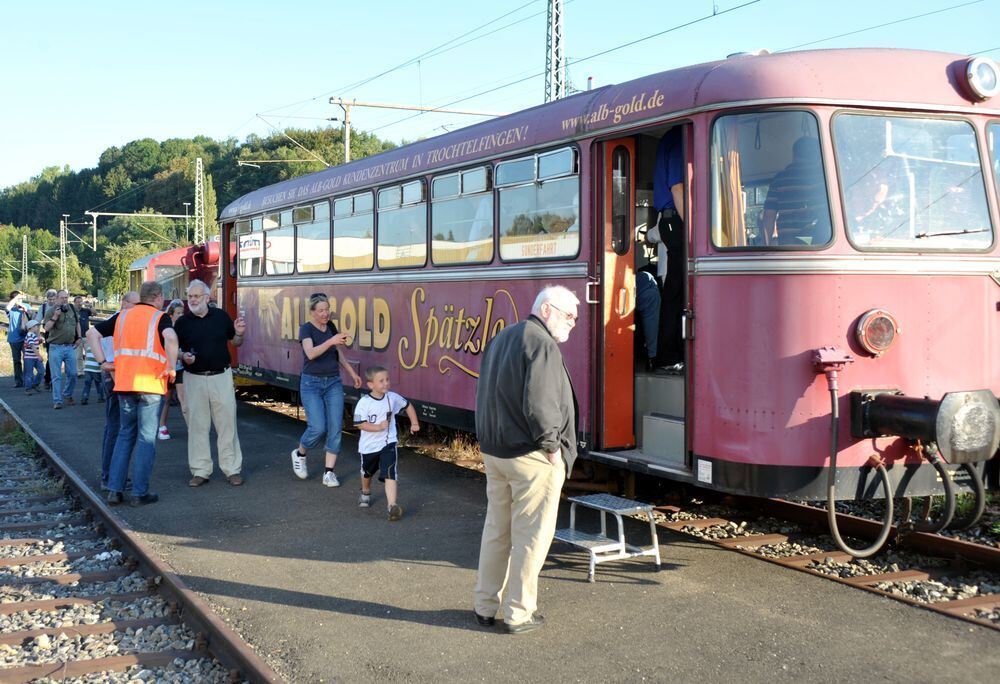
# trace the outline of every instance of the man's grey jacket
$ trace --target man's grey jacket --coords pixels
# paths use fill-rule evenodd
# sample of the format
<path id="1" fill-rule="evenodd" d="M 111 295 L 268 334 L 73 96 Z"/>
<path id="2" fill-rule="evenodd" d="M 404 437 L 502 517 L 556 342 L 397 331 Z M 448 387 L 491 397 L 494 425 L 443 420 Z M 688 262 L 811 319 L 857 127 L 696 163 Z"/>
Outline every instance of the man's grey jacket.
<path id="1" fill-rule="evenodd" d="M 503 330 L 487 345 L 481 366 L 476 398 L 476 430 L 482 453 L 501 458 L 514 458 L 538 449 L 550 453 L 561 450 L 569 476 L 577 454 L 578 403 L 559 346 L 541 320 L 533 316 Z"/>

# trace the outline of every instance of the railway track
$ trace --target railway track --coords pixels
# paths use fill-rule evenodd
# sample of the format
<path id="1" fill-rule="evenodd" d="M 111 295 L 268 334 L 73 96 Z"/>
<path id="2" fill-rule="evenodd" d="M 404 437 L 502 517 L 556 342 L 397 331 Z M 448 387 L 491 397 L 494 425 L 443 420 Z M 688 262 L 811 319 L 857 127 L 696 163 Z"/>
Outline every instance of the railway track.
<path id="1" fill-rule="evenodd" d="M 6 415 L 0 416 L 0 677 L 1 682 L 56 681 L 277 682 L 282 680 L 212 610 L 152 553 L 130 528 L 123 524 L 1 399 Z"/>
<path id="2" fill-rule="evenodd" d="M 902 537 L 870 559 L 855 559 L 838 549 L 827 532 L 826 510 L 787 501 L 727 498 L 722 505 L 696 505 L 684 508 L 668 505 L 655 507 L 653 514 L 658 527 L 699 539 L 721 547 L 799 571 L 822 577 L 982 626 L 1000 631 L 1000 548 L 940 535 L 916 532 Z M 838 519 L 841 532 L 857 540 L 875 540 L 881 526 L 879 522 L 840 513 Z"/>

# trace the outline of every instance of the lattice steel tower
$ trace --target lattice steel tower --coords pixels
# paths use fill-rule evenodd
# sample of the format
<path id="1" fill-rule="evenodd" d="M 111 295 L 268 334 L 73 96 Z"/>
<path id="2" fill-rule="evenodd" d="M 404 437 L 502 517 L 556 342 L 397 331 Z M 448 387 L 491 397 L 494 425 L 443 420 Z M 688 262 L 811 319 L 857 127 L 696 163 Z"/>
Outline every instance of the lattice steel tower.
<path id="1" fill-rule="evenodd" d="M 564 97 L 566 93 L 565 74 L 565 65 L 563 55 L 563 41 L 562 0 L 548 0 L 548 14 L 546 44 L 546 75 L 544 101 L 549 102 Z"/>
<path id="2" fill-rule="evenodd" d="M 205 242 L 206 238 L 205 221 L 205 198 L 203 172 L 203 163 L 202 158 L 198 157 L 196 161 L 195 195 L 194 210 L 194 226 L 193 243 L 197 245 Z"/>
<path id="3" fill-rule="evenodd" d="M 27 285 L 28 265 L 28 236 L 26 234 L 22 236 L 22 253 L 21 286 L 22 290 L 26 289 Z"/>

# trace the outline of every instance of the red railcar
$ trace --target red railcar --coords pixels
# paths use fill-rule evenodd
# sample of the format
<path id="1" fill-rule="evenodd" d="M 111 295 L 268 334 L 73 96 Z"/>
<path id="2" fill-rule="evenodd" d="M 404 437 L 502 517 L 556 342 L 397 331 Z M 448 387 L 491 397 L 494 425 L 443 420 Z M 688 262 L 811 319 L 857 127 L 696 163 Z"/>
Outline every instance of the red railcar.
<path id="1" fill-rule="evenodd" d="M 149 255 L 133 262 L 129 268 L 129 289 L 137 291 L 143 282 L 156 281 L 162 285 L 165 300 L 178 299 L 186 299 L 186 289 L 189 282 L 195 279 L 202 280 L 211 288 L 217 284 L 218 276 L 220 250 L 218 241 L 211 241 L 203 244 L 180 247 Z"/>
<path id="2" fill-rule="evenodd" d="M 250 193 L 223 210 L 226 308 L 246 312 L 251 325 L 239 355 L 239 373 L 295 389 L 302 360 L 296 337 L 309 293 L 320 290 L 330 294 L 334 322 L 353 337 L 352 362 L 390 366 L 394 384 L 429 420 L 469 428 L 480 353 L 497 330 L 527 315 L 534 296 L 544 284 L 564 284 L 580 296 L 580 321 L 564 352 L 581 404 L 580 440 L 589 458 L 731 493 L 810 499 L 939 493 L 951 491 L 951 471 L 960 468 L 975 481 L 1000 440 L 1000 243 L 997 239 L 1000 129 L 997 65 L 986 59 L 917 51 L 860 49 L 745 56 L 678 69 L 591 91 Z M 672 129 L 680 130 L 684 154 L 683 211 L 687 218 L 684 269 L 666 275 L 684 287 L 685 373 L 671 376 L 645 372 L 637 354 L 635 277 L 650 255 L 635 236 L 656 220 L 651 194 L 657 144 Z M 805 221 L 781 221 L 796 185 L 809 186 Z"/>

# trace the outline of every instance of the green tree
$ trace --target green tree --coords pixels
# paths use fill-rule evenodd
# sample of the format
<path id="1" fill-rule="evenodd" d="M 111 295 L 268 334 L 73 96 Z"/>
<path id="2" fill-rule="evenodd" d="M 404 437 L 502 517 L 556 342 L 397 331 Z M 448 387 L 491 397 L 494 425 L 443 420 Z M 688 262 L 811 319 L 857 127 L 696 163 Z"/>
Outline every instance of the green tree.
<path id="1" fill-rule="evenodd" d="M 106 280 L 103 288 L 108 296 L 120 296 L 129 290 L 128 276 L 129 266 L 135 261 L 151 253 L 148 243 L 141 241 L 130 241 L 123 243 L 109 245 L 106 251 L 105 261 L 106 265 Z"/>

